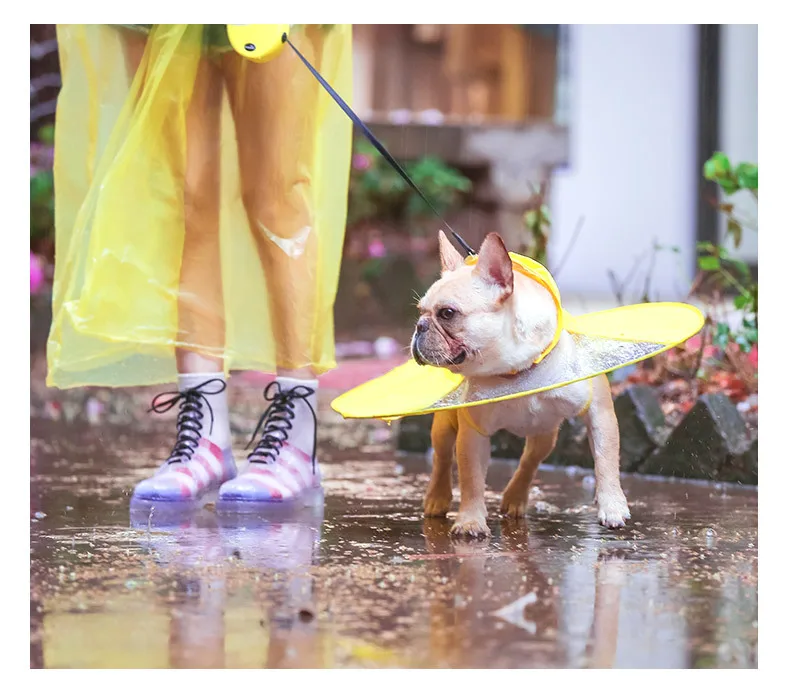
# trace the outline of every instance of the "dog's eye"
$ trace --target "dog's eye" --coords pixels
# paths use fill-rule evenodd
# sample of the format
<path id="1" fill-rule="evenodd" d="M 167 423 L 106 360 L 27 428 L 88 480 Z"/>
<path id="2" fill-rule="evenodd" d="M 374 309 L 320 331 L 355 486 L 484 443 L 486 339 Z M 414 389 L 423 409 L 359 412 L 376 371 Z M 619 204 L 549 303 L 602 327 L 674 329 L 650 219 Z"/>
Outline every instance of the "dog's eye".
<path id="1" fill-rule="evenodd" d="M 446 321 L 450 320 L 455 316 L 456 312 L 454 309 L 447 307 L 448 308 L 443 308 L 439 310 L 437 314 L 440 319 Z"/>

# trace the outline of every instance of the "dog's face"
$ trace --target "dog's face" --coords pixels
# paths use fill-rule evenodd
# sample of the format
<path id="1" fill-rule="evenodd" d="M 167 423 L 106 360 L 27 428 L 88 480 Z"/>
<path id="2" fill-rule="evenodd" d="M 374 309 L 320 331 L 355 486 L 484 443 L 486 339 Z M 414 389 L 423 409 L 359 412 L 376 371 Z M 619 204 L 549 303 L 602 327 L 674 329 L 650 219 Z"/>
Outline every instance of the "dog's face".
<path id="1" fill-rule="evenodd" d="M 496 234 L 489 234 L 481 247 L 477 263 L 473 266 L 465 265 L 462 257 L 441 231 L 439 235 L 442 277 L 432 285 L 418 304 L 420 315 L 411 344 L 412 355 L 416 363 L 444 367 L 467 376 L 485 376 L 506 374 L 529 367 L 555 335 L 557 310 L 547 290 L 522 275 L 515 281 L 511 260 L 502 239 Z"/>

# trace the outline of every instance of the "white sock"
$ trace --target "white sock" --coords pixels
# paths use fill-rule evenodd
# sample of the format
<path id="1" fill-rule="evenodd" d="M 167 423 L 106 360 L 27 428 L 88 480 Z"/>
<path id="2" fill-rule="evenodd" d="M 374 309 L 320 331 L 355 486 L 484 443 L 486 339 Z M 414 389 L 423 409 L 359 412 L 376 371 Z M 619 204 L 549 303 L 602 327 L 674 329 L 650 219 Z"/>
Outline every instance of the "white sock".
<path id="1" fill-rule="evenodd" d="M 200 388 L 205 400 L 201 399 L 203 414 L 201 435 L 207 438 L 223 450 L 231 449 L 231 438 L 228 409 L 227 388 L 227 381 L 223 372 L 216 373 L 197 373 L 179 374 L 178 381 L 179 392 L 207 384 Z M 216 392 L 223 387 L 218 381 L 222 382 L 226 387 L 220 392 Z M 206 405 L 207 401 L 211 408 L 210 412 Z"/>
<path id="2" fill-rule="evenodd" d="M 289 391 L 298 386 L 311 389 L 313 393 L 304 399 L 298 398 L 294 400 L 294 409 L 295 417 L 293 421 L 293 428 L 289 433 L 289 442 L 311 456 L 314 452 L 316 422 L 310 409 L 310 406 L 318 417 L 317 393 L 319 384 L 318 379 L 306 380 L 278 376 L 276 380 L 280 385 L 283 392 Z"/>

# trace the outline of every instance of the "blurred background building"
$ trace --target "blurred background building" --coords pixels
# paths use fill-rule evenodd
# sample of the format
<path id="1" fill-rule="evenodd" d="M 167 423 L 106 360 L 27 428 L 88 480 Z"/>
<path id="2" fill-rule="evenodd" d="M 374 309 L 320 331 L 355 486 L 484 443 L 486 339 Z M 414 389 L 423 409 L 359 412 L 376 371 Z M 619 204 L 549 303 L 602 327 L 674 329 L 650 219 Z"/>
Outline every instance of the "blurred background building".
<path id="1" fill-rule="evenodd" d="M 653 272 L 653 293 L 664 298 L 682 296 L 694 271 L 696 240 L 717 240 L 726 225 L 709 204 L 713 188 L 702 186 L 702 164 L 716 149 L 739 161 L 757 162 L 757 25 L 618 25 L 614 26 L 506 25 L 379 25 L 358 27 L 355 38 L 355 103 L 403 157 L 434 152 L 453 164 L 487 164 L 487 177 L 476 185 L 476 195 L 493 195 L 497 213 L 496 224 L 514 248 L 526 236 L 521 219 L 530 197 L 529 183 L 548 178 L 552 222 L 548 256 L 550 267 L 564 258 L 561 286 L 566 293 L 604 296 L 611 291 L 609 270 L 624 278 L 633 261 L 657 244 L 667 248 Z M 745 260 L 757 266 L 757 233 L 746 232 L 742 248 Z M 747 201 L 739 207 L 756 212 L 756 204 Z M 426 130 L 427 125 L 439 125 L 442 130 Z"/>

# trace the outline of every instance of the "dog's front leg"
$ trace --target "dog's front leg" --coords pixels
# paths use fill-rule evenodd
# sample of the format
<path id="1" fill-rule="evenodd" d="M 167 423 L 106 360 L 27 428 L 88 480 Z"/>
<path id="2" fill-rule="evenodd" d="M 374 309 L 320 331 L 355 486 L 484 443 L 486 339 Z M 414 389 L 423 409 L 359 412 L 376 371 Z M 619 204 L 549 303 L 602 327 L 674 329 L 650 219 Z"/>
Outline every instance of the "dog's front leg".
<path id="1" fill-rule="evenodd" d="M 610 528 L 619 528 L 625 526 L 625 521 L 631 517 L 626 498 L 622 490 L 620 482 L 619 453 L 619 429 L 607 377 L 603 374 L 592 381 L 593 395 L 590 407 L 585 417 L 588 431 L 588 435 L 594 460 L 596 484 L 596 502 L 598 506 L 598 518 L 600 523 Z"/>
<path id="2" fill-rule="evenodd" d="M 424 500 L 424 517 L 445 517 L 450 508 L 452 501 L 452 465 L 458 425 L 456 410 L 435 412 L 431 430 L 431 438 L 434 451 L 432 473 L 430 482 Z"/>
<path id="3" fill-rule="evenodd" d="M 456 445 L 456 453 L 460 490 L 460 504 L 459 511 L 451 531 L 456 536 L 486 537 L 490 535 L 490 530 L 486 523 L 487 510 L 485 504 L 485 484 L 491 449 L 490 438 L 482 434 L 470 426 L 463 415 L 458 415 L 459 428 Z"/>

